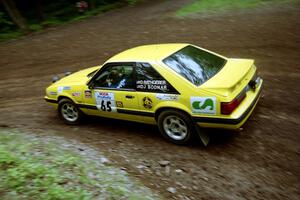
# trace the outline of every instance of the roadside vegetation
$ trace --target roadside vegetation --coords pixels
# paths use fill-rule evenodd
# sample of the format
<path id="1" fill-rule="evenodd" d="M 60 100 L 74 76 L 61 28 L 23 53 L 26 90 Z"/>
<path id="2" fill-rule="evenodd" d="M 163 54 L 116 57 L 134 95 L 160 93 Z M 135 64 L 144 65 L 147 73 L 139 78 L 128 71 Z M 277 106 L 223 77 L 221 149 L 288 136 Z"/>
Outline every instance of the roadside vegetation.
<path id="1" fill-rule="evenodd" d="M 83 20 L 92 16 L 128 5 L 132 6 L 143 0 L 88 0 L 84 1 L 76 0 L 63 1 L 55 0 L 30 0 L 26 1 L 20 0 L 0 0 L 0 42 L 19 37 L 19 36 L 26 35 L 51 27 L 76 21 Z"/>
<path id="2" fill-rule="evenodd" d="M 0 199 L 4 200 L 19 199 L 41 199 L 45 200 L 50 199 L 73 199 L 157 199 L 157 197 L 151 193 L 151 191 L 140 184 L 140 183 L 129 178 L 124 170 L 117 169 L 109 164 L 108 160 L 87 147 L 77 149 L 79 144 L 56 137 L 40 136 L 22 133 L 8 129 L 0 129 Z"/>
<path id="3" fill-rule="evenodd" d="M 176 12 L 176 16 L 180 17 L 184 17 L 192 14 L 196 14 L 205 12 L 210 11 L 215 11 L 235 9 L 242 9 L 253 8 L 270 4 L 284 4 L 289 3 L 300 2 L 299 0 L 194 0 L 193 2 L 183 7 Z"/>

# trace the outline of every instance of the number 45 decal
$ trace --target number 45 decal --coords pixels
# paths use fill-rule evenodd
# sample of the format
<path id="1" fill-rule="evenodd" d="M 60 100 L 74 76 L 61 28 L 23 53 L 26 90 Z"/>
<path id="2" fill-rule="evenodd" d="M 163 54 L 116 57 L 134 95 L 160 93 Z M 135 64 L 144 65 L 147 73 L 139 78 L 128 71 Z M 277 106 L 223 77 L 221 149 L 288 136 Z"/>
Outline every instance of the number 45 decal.
<path id="1" fill-rule="evenodd" d="M 111 104 L 112 104 L 111 101 L 106 101 L 102 100 L 101 103 L 101 110 L 104 111 L 111 112 L 112 111 Z"/>

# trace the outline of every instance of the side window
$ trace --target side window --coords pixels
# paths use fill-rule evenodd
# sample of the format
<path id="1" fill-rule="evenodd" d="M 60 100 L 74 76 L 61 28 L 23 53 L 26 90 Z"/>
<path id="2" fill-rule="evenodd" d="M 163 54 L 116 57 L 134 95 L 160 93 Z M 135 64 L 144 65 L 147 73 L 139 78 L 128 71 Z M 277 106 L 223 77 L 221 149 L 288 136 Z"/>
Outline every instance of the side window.
<path id="1" fill-rule="evenodd" d="M 133 74 L 133 66 L 131 65 L 112 65 L 114 66 L 109 66 L 105 68 L 104 69 L 94 80 L 94 86 L 97 87 L 107 88 L 128 89 L 134 89 Z"/>
<path id="2" fill-rule="evenodd" d="M 137 91 L 151 92 L 164 93 L 179 93 L 158 73 L 150 64 L 146 63 L 137 63 L 136 68 L 136 87 Z"/>

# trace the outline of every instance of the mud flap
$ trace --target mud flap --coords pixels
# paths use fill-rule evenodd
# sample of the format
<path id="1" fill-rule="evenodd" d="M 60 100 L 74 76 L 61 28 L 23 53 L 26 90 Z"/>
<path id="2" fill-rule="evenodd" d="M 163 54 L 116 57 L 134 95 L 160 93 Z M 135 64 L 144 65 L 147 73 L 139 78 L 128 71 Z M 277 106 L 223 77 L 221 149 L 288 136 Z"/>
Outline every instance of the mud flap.
<path id="1" fill-rule="evenodd" d="M 206 146 L 209 144 L 210 139 L 209 137 L 204 130 L 201 130 L 199 126 L 195 123 L 195 128 L 197 133 L 201 140 L 205 147 Z"/>

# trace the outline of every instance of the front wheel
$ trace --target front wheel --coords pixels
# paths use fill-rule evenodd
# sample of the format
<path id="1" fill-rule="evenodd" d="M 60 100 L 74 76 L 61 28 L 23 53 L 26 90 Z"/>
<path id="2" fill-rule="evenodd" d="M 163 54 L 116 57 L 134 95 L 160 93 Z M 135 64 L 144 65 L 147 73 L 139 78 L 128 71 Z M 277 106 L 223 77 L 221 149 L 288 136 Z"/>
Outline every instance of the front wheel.
<path id="1" fill-rule="evenodd" d="M 73 125 L 74 124 L 78 124 L 82 119 L 83 115 L 82 113 L 72 101 L 68 99 L 62 99 L 61 101 L 60 99 L 58 106 L 58 110 L 59 116 L 63 119 L 65 123 Z"/>
<path id="2" fill-rule="evenodd" d="M 195 132 L 195 128 L 193 123 L 189 116 L 184 113 L 180 111 L 174 110 L 166 110 L 161 113 L 158 118 L 158 126 L 160 131 L 165 138 L 170 141 L 176 144 L 184 145 L 189 143 L 193 137 Z"/>

